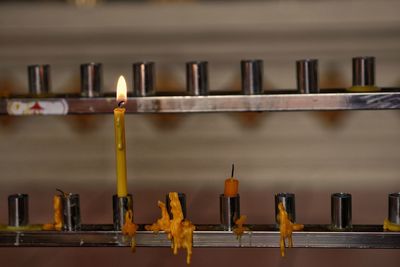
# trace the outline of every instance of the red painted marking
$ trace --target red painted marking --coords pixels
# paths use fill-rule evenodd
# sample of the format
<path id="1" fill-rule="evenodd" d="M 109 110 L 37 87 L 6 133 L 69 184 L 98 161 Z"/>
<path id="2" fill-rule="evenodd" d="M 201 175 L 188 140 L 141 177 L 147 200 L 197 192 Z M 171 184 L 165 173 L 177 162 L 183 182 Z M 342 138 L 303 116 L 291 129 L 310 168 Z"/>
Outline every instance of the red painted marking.
<path id="1" fill-rule="evenodd" d="M 36 111 L 40 111 L 44 109 L 43 106 L 42 108 L 38 102 L 34 102 L 36 103 L 31 107 L 30 106 L 30 110 Z"/>

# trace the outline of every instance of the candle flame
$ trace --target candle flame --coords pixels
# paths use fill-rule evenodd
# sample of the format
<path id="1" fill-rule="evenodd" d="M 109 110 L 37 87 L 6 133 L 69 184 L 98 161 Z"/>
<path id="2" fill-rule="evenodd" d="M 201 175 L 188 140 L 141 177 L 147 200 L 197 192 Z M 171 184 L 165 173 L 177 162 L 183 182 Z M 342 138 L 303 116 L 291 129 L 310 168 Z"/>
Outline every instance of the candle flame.
<path id="1" fill-rule="evenodd" d="M 126 102 L 127 100 L 127 87 L 125 79 L 123 76 L 124 75 L 121 75 L 118 80 L 117 86 L 116 97 L 117 102 Z"/>

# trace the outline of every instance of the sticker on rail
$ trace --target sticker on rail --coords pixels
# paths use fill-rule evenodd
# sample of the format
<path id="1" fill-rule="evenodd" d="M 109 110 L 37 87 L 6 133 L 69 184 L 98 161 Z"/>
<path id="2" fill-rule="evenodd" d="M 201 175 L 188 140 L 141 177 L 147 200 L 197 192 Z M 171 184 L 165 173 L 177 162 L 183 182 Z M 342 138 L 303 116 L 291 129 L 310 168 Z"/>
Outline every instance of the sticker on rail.
<path id="1" fill-rule="evenodd" d="M 51 99 L 53 100 L 42 100 L 38 101 L 34 100 L 7 100 L 7 113 L 10 115 L 66 115 L 68 112 L 68 103 L 63 99 L 57 100 Z"/>

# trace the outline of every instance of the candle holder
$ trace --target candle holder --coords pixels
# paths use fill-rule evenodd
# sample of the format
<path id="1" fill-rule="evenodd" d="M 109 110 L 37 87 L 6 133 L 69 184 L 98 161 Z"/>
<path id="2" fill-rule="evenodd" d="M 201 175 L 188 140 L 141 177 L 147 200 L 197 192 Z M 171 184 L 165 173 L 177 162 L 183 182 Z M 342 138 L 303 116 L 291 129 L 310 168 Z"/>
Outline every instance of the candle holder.
<path id="1" fill-rule="evenodd" d="M 29 198 L 27 194 L 14 194 L 9 196 L 8 197 L 8 205 L 9 221 L 8 225 L 12 227 L 20 227 L 27 226 L 29 223 Z"/>
<path id="2" fill-rule="evenodd" d="M 207 96 L 209 88 L 208 75 L 208 61 L 194 61 L 192 62 L 186 62 L 186 75 L 187 91 L 189 95 L 194 96 Z"/>
<path id="3" fill-rule="evenodd" d="M 102 87 L 102 64 L 100 63 L 87 63 L 85 64 L 81 64 L 80 68 L 81 78 L 81 95 L 85 97 L 97 97 L 101 95 Z"/>
<path id="4" fill-rule="evenodd" d="M 151 96 L 155 95 L 155 62 L 138 62 L 133 64 L 133 92 L 135 97 L 140 97 Z"/>
<path id="5" fill-rule="evenodd" d="M 288 219 L 293 223 L 297 222 L 296 221 L 295 202 L 295 194 L 293 193 L 282 193 L 284 192 L 275 194 L 275 218 L 277 226 L 279 225 L 278 217 L 279 213 L 279 209 L 278 206 L 281 201 L 288 215 Z"/>
<path id="6" fill-rule="evenodd" d="M 352 59 L 352 85 L 355 86 L 375 86 L 375 57 L 356 57 Z"/>
<path id="7" fill-rule="evenodd" d="M 388 214 L 389 214 L 388 218 L 390 222 L 390 223 L 400 225 L 400 192 L 395 192 L 397 193 L 393 193 L 389 194 L 388 198 L 389 206 Z"/>
<path id="8" fill-rule="evenodd" d="M 242 88 L 242 93 L 246 95 L 251 95 L 262 94 L 263 92 L 263 61 L 261 60 L 242 60 L 241 63 Z"/>
<path id="9" fill-rule="evenodd" d="M 306 59 L 304 60 L 300 60 L 296 61 L 297 88 L 298 92 L 299 93 L 304 94 L 319 93 L 318 76 L 318 60 L 316 59 Z"/>
<path id="10" fill-rule="evenodd" d="M 33 95 L 44 95 L 49 93 L 50 91 L 50 66 L 48 65 L 32 65 L 28 66 L 28 83 L 29 93 Z"/>
<path id="11" fill-rule="evenodd" d="M 351 194 L 347 193 L 335 193 L 331 195 L 331 229 L 335 231 L 344 231 L 352 229 L 352 199 Z"/>
<path id="12" fill-rule="evenodd" d="M 64 194 L 58 196 L 61 198 L 63 219 L 63 228 L 61 228 L 65 231 L 77 231 L 81 230 L 81 224 L 80 205 L 80 201 L 79 194 Z"/>
<path id="13" fill-rule="evenodd" d="M 232 230 L 235 225 L 235 221 L 240 218 L 240 198 L 239 194 L 233 197 L 226 196 L 222 193 L 220 196 L 220 220 L 221 224 L 224 229 L 225 230 L 232 231 Z"/>
<path id="14" fill-rule="evenodd" d="M 131 194 L 126 195 L 128 196 L 122 197 L 120 197 L 119 198 L 117 194 L 113 195 L 113 218 L 114 230 L 117 231 L 121 231 L 123 226 L 125 223 L 125 215 L 128 210 L 134 211 L 133 210 L 133 199 Z"/>
<path id="15" fill-rule="evenodd" d="M 178 193 L 179 202 L 180 202 L 182 209 L 182 211 L 184 219 L 188 218 L 187 217 L 187 215 L 186 210 L 187 212 L 186 205 L 186 195 L 183 193 Z M 166 207 L 169 214 L 170 218 L 173 218 L 173 216 L 170 210 L 170 201 L 169 194 L 167 194 L 166 197 Z"/>

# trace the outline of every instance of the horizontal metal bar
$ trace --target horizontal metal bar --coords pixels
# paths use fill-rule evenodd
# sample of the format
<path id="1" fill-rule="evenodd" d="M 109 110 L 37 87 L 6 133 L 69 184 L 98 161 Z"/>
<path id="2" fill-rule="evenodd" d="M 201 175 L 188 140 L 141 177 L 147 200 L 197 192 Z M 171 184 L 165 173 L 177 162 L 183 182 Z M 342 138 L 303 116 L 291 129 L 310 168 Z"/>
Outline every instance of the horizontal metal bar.
<path id="1" fill-rule="evenodd" d="M 389 87 L 388 91 L 376 93 L 332 93 L 310 94 L 294 94 L 290 93 L 280 94 L 248 95 L 221 95 L 199 96 L 164 96 L 142 97 L 129 97 L 126 106 L 126 112 L 134 114 L 141 113 L 183 113 L 206 112 L 249 112 L 272 111 L 288 111 L 365 110 L 373 110 L 400 109 L 400 92 L 392 92 L 399 89 Z M 117 104 L 114 97 L 85 98 L 70 95 L 71 96 L 58 96 L 38 98 L 17 97 L 7 98 L 0 98 L 0 114 L 7 115 L 56 115 L 79 114 L 97 114 L 112 113 Z"/>
<path id="2" fill-rule="evenodd" d="M 294 247 L 301 248 L 358 248 L 369 249 L 375 248 L 400 249 L 400 232 L 385 232 L 380 225 L 357 225 L 353 227 L 352 231 L 342 232 L 334 232 L 329 230 L 329 226 L 325 225 L 306 225 L 304 231 L 296 232 L 293 233 L 293 239 Z M 88 227 L 83 226 L 84 229 L 93 229 L 75 232 L 41 231 L 0 231 L 0 247 L 123 247 L 130 246 L 130 238 L 124 236 L 119 232 L 105 229 L 112 229 L 111 224 L 105 228 Z M 235 248 L 239 247 L 254 248 L 275 248 L 279 247 L 279 232 L 274 225 L 255 225 L 249 226 L 250 231 L 245 232 L 242 237 L 238 239 L 236 235 L 229 231 L 222 231 L 219 226 L 203 226 L 199 225 L 193 236 L 193 247 L 218 247 Z M 138 247 L 170 247 L 171 243 L 166 234 L 161 232 L 157 234 L 147 231 L 140 230 L 136 235 L 136 242 Z M 139 229 L 144 229 L 142 224 Z"/>

